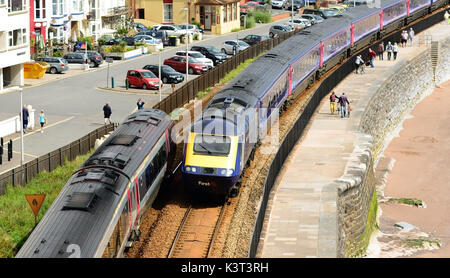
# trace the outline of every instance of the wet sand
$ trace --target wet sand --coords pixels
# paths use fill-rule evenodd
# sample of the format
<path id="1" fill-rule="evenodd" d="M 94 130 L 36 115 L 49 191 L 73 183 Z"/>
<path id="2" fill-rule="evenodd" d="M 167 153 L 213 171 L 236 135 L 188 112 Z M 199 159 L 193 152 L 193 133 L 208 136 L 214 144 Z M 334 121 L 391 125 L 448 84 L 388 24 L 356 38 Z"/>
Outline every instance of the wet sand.
<path id="1" fill-rule="evenodd" d="M 404 198 L 416 198 L 425 202 L 427 208 L 421 208 L 398 204 L 388 203 L 380 203 L 382 213 L 380 223 L 407 222 L 417 227 L 422 231 L 439 240 L 442 244 L 440 249 L 417 252 L 407 257 L 450 257 L 450 79 L 417 104 L 411 113 L 412 118 L 406 119 L 403 123 L 403 128 L 400 132 L 399 137 L 395 137 L 389 144 L 384 153 L 385 157 L 392 158 L 395 162 L 387 177 L 384 193 L 385 197 Z M 383 224 L 379 228 L 383 233 Z"/>

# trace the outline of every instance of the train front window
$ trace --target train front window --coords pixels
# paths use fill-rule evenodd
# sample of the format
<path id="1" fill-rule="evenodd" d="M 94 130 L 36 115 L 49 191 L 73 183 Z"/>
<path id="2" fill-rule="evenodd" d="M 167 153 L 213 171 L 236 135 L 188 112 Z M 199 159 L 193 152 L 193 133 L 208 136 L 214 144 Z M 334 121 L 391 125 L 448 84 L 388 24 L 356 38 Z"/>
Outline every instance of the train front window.
<path id="1" fill-rule="evenodd" d="M 194 149 L 193 147 L 194 152 L 198 154 L 221 155 L 228 155 L 230 151 L 231 141 L 230 136 L 224 136 L 202 135 L 196 135 L 194 141 Z"/>

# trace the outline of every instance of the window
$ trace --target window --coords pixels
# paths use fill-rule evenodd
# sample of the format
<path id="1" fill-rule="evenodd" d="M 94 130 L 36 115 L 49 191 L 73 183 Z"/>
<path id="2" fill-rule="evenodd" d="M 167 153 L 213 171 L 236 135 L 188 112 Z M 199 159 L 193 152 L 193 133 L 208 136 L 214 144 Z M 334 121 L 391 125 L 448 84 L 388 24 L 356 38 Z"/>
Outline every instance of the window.
<path id="1" fill-rule="evenodd" d="M 194 152 L 200 154 L 223 155 L 228 155 L 230 151 L 231 144 L 231 140 L 229 136 L 218 136 L 201 134 L 195 136 L 194 141 L 194 149 L 193 147 Z"/>
<path id="2" fill-rule="evenodd" d="M 164 3 L 164 14 L 163 21 L 166 22 L 173 22 L 173 4 L 171 3 Z"/>
<path id="3" fill-rule="evenodd" d="M 227 23 L 227 9 L 226 5 L 225 5 L 222 10 L 223 14 L 222 16 L 225 23 L 226 21 Z"/>
<path id="4" fill-rule="evenodd" d="M 234 20 L 237 20 L 237 3 L 235 3 L 233 4 L 234 8 L 233 6 L 234 12 Z"/>
<path id="5" fill-rule="evenodd" d="M 10 31 L 8 32 L 9 40 L 9 47 L 19 46 L 27 43 L 26 29 L 15 29 L 17 30 Z"/>
<path id="6" fill-rule="evenodd" d="M 45 0 L 34 0 L 35 10 L 35 18 L 38 19 L 44 19 L 46 17 L 45 6 Z"/>
<path id="7" fill-rule="evenodd" d="M 63 0 L 52 0 L 52 7 L 53 11 L 52 15 L 55 16 L 62 16 L 64 12 Z"/>
<path id="8" fill-rule="evenodd" d="M 13 12 L 24 11 L 27 9 L 27 5 L 26 0 L 8 0 L 8 12 Z"/>

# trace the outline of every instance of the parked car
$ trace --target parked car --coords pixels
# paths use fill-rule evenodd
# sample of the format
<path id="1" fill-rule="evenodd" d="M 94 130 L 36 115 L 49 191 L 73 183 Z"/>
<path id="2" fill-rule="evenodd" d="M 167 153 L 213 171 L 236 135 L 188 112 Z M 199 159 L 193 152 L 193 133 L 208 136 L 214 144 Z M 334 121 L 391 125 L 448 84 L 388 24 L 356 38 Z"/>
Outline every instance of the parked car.
<path id="1" fill-rule="evenodd" d="M 300 18 L 294 18 L 293 20 L 289 19 L 287 23 L 295 28 L 299 28 L 301 29 L 312 26 L 311 25 L 311 24 L 308 20 Z"/>
<path id="2" fill-rule="evenodd" d="M 220 51 L 216 48 L 212 46 L 202 46 L 196 45 L 191 47 L 192 52 L 193 51 L 197 51 L 203 54 L 207 58 L 211 59 L 213 62 L 215 66 L 222 63 L 227 59 L 228 59 L 228 55 L 225 54 Z"/>
<path id="3" fill-rule="evenodd" d="M 285 1 L 283 0 L 271 0 L 271 3 L 270 1 L 272 8 L 276 8 L 281 9 L 284 7 L 285 3 Z"/>
<path id="4" fill-rule="evenodd" d="M 45 62 L 49 65 L 49 68 L 45 71 L 53 74 L 60 73 L 69 69 L 68 64 L 68 63 L 65 59 L 60 57 L 55 57 L 47 56 L 45 57 L 38 57 L 34 60 L 36 61 L 40 61 Z"/>
<path id="5" fill-rule="evenodd" d="M 115 45 L 120 43 L 121 39 L 122 38 L 112 38 L 114 39 L 107 40 L 105 43 L 105 45 Z"/>
<path id="6" fill-rule="evenodd" d="M 164 65 L 167 65 L 180 72 L 186 72 L 186 57 L 184 56 L 174 56 L 170 58 L 165 60 L 164 61 Z M 189 57 L 188 60 L 188 73 L 191 74 L 200 74 L 207 71 L 209 67 L 205 64 L 201 63 L 197 60 L 195 58 Z"/>
<path id="7" fill-rule="evenodd" d="M 160 84 L 160 80 L 151 71 L 143 69 L 131 69 L 133 70 L 128 70 L 126 78 L 130 87 L 133 86 L 138 87 L 144 89 L 159 89 Z M 161 86 L 162 88 L 162 83 Z"/>
<path id="8" fill-rule="evenodd" d="M 142 31 L 148 31 L 149 29 L 147 27 L 140 23 L 132 23 L 131 26 L 136 30 L 139 32 Z"/>
<path id="9" fill-rule="evenodd" d="M 163 84 L 172 84 L 172 83 L 176 84 L 184 81 L 184 75 L 176 71 L 171 67 L 167 65 L 162 65 L 161 68 L 161 79 Z M 147 70 L 150 70 L 155 76 L 159 77 L 159 66 L 157 65 L 145 65 L 147 66 L 142 67 Z"/>
<path id="10" fill-rule="evenodd" d="M 234 48 L 236 48 L 236 52 L 238 52 L 246 49 L 251 46 L 250 45 L 243 41 L 239 40 L 238 41 L 234 40 L 228 40 L 224 42 L 223 41 L 221 50 L 223 53 L 233 55 Z"/>
<path id="11" fill-rule="evenodd" d="M 135 39 L 135 43 L 139 42 L 149 44 L 158 44 L 162 43 L 162 40 L 158 38 L 155 38 L 151 36 L 147 35 L 137 35 L 133 38 Z"/>
<path id="12" fill-rule="evenodd" d="M 292 0 L 287 0 L 285 5 L 285 9 L 291 11 L 292 9 L 291 4 L 293 4 L 293 10 L 296 11 L 300 9 L 304 4 L 302 3 L 305 1 L 299 0 L 294 0 L 291 2 Z"/>
<path id="13" fill-rule="evenodd" d="M 87 54 L 90 61 L 89 63 L 91 67 L 98 67 L 103 63 L 103 59 L 101 55 L 98 52 L 94 51 L 89 51 L 88 49 Z M 74 53 L 80 53 L 84 54 L 86 52 L 82 50 L 79 50 Z"/>
<path id="14" fill-rule="evenodd" d="M 182 35 L 186 34 L 187 30 L 183 30 L 174 25 L 154 25 L 150 31 L 161 31 L 163 30 L 167 32 L 168 36 L 176 36 L 178 37 Z"/>
<path id="15" fill-rule="evenodd" d="M 204 33 L 204 30 L 196 25 L 192 24 L 188 24 L 187 27 L 189 32 L 194 33 Z M 186 24 L 181 24 L 176 26 L 182 30 L 186 29 Z"/>
<path id="16" fill-rule="evenodd" d="M 326 19 L 332 17 L 342 16 L 340 13 L 334 10 L 329 9 L 325 10 L 308 9 L 304 9 L 302 14 L 309 14 L 318 15 L 323 18 Z"/>
<path id="17" fill-rule="evenodd" d="M 63 58 L 69 63 L 80 64 L 86 64 L 90 62 L 89 58 L 88 57 L 85 53 L 79 52 L 75 52 L 71 53 L 65 54 Z"/>
<path id="18" fill-rule="evenodd" d="M 126 42 L 128 46 L 134 46 L 135 42 L 134 37 L 123 37 L 122 36 L 121 41 L 125 41 Z"/>
<path id="19" fill-rule="evenodd" d="M 291 27 L 287 25 L 277 24 L 276 25 L 272 25 L 269 30 L 269 37 L 272 38 L 277 35 L 290 32 L 292 29 Z"/>
<path id="20" fill-rule="evenodd" d="M 148 35 L 154 37 L 152 38 L 160 39 L 162 42 L 164 46 L 170 45 L 169 44 L 169 36 L 167 32 L 168 31 L 162 30 L 159 31 L 153 30 L 149 31 L 146 31 L 140 32 L 135 36 L 140 35 Z"/>
<path id="21" fill-rule="evenodd" d="M 205 64 L 207 65 L 209 69 L 214 67 L 214 64 L 212 60 L 208 58 L 207 58 L 201 53 L 197 51 L 188 51 L 188 54 L 189 56 L 194 58 L 200 62 Z M 181 56 L 186 56 L 186 51 L 180 51 L 176 52 L 176 55 Z"/>
<path id="22" fill-rule="evenodd" d="M 260 3 L 255 1 L 250 1 L 243 4 L 241 4 L 240 7 L 240 11 L 244 13 L 250 12 L 255 10 L 260 7 L 261 7 Z"/>
<path id="23" fill-rule="evenodd" d="M 301 14 L 300 17 L 301 18 L 308 20 L 312 25 L 322 22 L 323 22 L 323 18 L 322 18 L 319 16 L 318 16 L 311 14 Z"/>
<path id="24" fill-rule="evenodd" d="M 269 39 L 269 37 L 264 35 L 248 35 L 242 39 L 241 40 L 252 46 L 253 45 Z"/>

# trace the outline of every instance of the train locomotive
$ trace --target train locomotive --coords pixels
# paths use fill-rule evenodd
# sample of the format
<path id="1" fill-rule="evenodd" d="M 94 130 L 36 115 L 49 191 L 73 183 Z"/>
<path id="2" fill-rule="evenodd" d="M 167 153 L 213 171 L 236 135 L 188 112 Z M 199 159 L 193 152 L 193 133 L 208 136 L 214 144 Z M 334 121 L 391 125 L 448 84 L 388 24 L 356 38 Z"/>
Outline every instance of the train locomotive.
<path id="1" fill-rule="evenodd" d="M 327 19 L 324 23 L 314 25 L 296 34 L 257 59 L 235 78 L 208 103 L 201 115 L 191 126 L 185 139 L 181 169 L 185 186 L 191 191 L 208 193 L 220 196 L 236 196 L 244 169 L 253 158 L 255 149 L 266 135 L 275 113 L 283 110 L 289 100 L 295 98 L 305 89 L 311 85 L 326 72 L 352 55 L 386 35 L 435 10 L 448 4 L 449 0 L 380 0 L 381 7 L 358 6 L 351 7 L 339 17 Z"/>
<path id="2" fill-rule="evenodd" d="M 139 237 L 139 227 L 141 218 L 154 201 L 162 183 L 174 159 L 176 144 L 172 141 L 170 136 L 174 123 L 169 116 L 162 111 L 153 109 L 143 109 L 129 116 L 83 164 L 79 169 L 75 171 L 51 206 L 18 253 L 16 257 L 21 258 L 56 258 L 79 257 L 87 258 L 98 257 L 122 257 L 125 249 L 132 246 L 133 242 Z"/>

